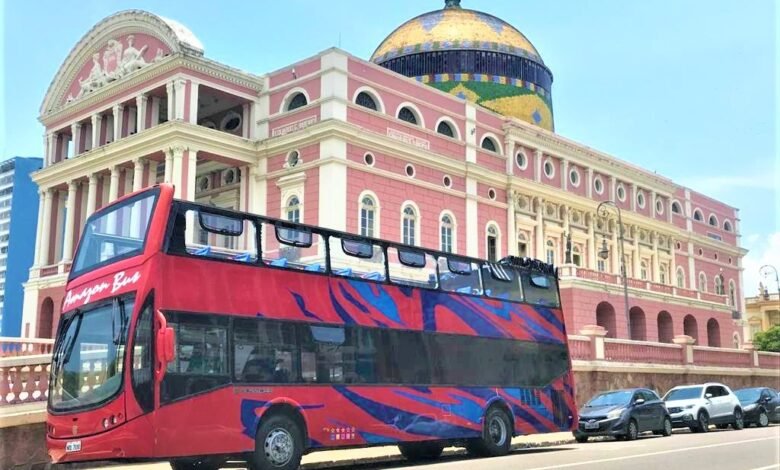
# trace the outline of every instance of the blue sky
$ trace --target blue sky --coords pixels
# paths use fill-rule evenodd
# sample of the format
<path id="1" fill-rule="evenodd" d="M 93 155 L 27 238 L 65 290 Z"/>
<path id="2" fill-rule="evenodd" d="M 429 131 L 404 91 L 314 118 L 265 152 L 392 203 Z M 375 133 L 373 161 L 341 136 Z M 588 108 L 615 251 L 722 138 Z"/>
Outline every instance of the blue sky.
<path id="1" fill-rule="evenodd" d="M 752 251 L 745 261 L 745 293 L 752 296 L 759 281 L 758 267 L 770 262 L 780 268 L 780 191 L 780 165 L 777 149 L 777 13 L 774 0 L 727 1 L 717 0 L 556 0 L 536 2 L 521 0 L 462 0 L 462 6 L 491 13 L 515 25 L 535 44 L 554 74 L 553 97 L 557 133 L 642 166 L 740 208 L 743 246 Z M 404 21 L 426 11 L 441 8 L 443 1 L 397 0 L 376 2 L 354 0 L 259 2 L 238 2 L 233 10 L 221 3 L 201 1 L 94 0 L 54 1 L 2 2 L 2 114 L 0 118 L 0 157 L 41 154 L 43 129 L 37 121 L 38 109 L 48 85 L 71 48 L 97 22 L 109 14 L 129 8 L 144 9 L 175 19 L 189 27 L 204 44 L 207 57 L 261 75 L 336 45 L 357 56 L 368 58 L 383 38 Z"/>

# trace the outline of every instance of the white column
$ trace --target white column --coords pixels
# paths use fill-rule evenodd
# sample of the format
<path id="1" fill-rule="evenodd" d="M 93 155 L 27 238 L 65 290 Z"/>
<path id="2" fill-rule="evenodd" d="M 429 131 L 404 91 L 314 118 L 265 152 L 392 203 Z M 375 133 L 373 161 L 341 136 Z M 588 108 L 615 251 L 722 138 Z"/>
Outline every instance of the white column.
<path id="1" fill-rule="evenodd" d="M 182 187 L 183 177 L 182 179 L 183 169 L 182 159 L 185 149 L 185 148 L 181 146 L 172 147 L 172 160 L 171 179 L 175 186 L 174 197 L 180 199 L 184 197 L 182 193 Z"/>
<path id="2" fill-rule="evenodd" d="M 610 176 L 610 200 L 617 203 L 616 195 L 617 185 L 617 181 L 615 177 L 616 176 Z"/>
<path id="3" fill-rule="evenodd" d="M 541 182 L 542 168 L 543 152 L 540 150 L 536 150 L 534 153 L 535 158 L 534 173 L 534 180 L 537 182 Z"/>
<path id="4" fill-rule="evenodd" d="M 45 160 L 47 166 L 52 164 L 54 162 L 56 153 L 57 135 L 54 131 L 47 134 L 47 151 Z"/>
<path id="5" fill-rule="evenodd" d="M 56 227 L 51 227 L 52 204 L 53 192 L 51 189 L 42 190 L 41 192 L 44 198 L 43 213 L 43 223 L 39 225 L 38 230 L 41 234 L 40 249 L 38 255 L 38 266 L 46 266 L 49 262 L 49 254 L 51 239 L 55 233 Z"/>
<path id="6" fill-rule="evenodd" d="M 505 238 L 508 242 L 507 253 L 511 256 L 518 256 L 517 244 L 518 245 L 517 239 L 516 220 L 516 209 L 515 204 L 516 192 L 510 189 L 507 193 L 507 233 Z M 508 161 L 512 162 L 511 157 Z"/>
<path id="7" fill-rule="evenodd" d="M 153 127 L 159 125 L 160 103 L 160 98 L 154 95 L 151 99 L 151 117 L 150 126 Z"/>
<path id="8" fill-rule="evenodd" d="M 535 239 L 535 249 L 536 253 L 535 257 L 540 260 L 546 260 L 545 248 L 544 221 L 543 217 L 544 213 L 544 200 L 538 197 L 536 216 Z"/>
<path id="9" fill-rule="evenodd" d="M 123 117 L 124 105 L 118 104 L 113 106 L 113 141 L 117 141 L 121 138 L 122 134 Z"/>
<path id="10" fill-rule="evenodd" d="M 198 114 L 199 87 L 199 83 L 192 81 L 190 83 L 190 100 L 189 115 L 187 118 L 188 122 L 195 124 L 197 124 Z M 248 121 L 246 116 L 242 116 L 242 123 L 246 123 Z M 246 138 L 247 134 L 241 134 Z"/>
<path id="11" fill-rule="evenodd" d="M 173 149 L 166 149 L 165 152 L 164 180 L 165 183 L 171 183 L 173 174 Z"/>
<path id="12" fill-rule="evenodd" d="M 650 196 L 650 202 L 649 200 L 650 208 L 650 216 L 651 218 L 655 218 L 656 214 L 656 199 L 657 195 L 655 191 L 653 190 L 652 189 Z"/>
<path id="13" fill-rule="evenodd" d="M 561 179 L 561 187 L 565 192 L 568 188 L 568 184 L 569 180 L 568 169 L 569 167 L 568 162 L 569 161 L 564 159 L 565 160 L 562 160 L 561 168 L 562 166 L 561 172 L 562 170 Z"/>
<path id="14" fill-rule="evenodd" d="M 81 123 L 74 123 L 71 125 L 72 141 L 72 148 L 70 158 L 76 157 L 79 153 L 80 141 L 81 127 Z"/>
<path id="15" fill-rule="evenodd" d="M 676 241 L 670 238 L 669 243 L 671 256 L 670 269 L 670 283 L 673 287 L 677 288 L 677 273 L 676 256 L 675 252 L 676 248 Z"/>
<path id="16" fill-rule="evenodd" d="M 109 197 L 107 203 L 110 203 L 114 201 L 118 198 L 119 186 L 119 181 L 121 170 L 120 166 L 112 166 L 110 176 Z"/>
<path id="17" fill-rule="evenodd" d="M 42 235 L 42 231 L 45 225 L 44 221 L 45 203 L 45 190 L 39 190 L 39 202 L 37 222 L 36 231 L 34 264 L 33 268 L 40 266 L 40 255 Z"/>
<path id="18" fill-rule="evenodd" d="M 132 186 L 133 192 L 138 191 L 143 188 L 143 179 L 144 161 L 140 158 L 136 158 L 138 159 L 133 160 L 134 169 L 133 174 L 133 182 Z"/>
<path id="19" fill-rule="evenodd" d="M 166 83 L 167 105 L 167 121 L 172 121 L 174 118 L 174 87 L 173 82 Z"/>
<path id="20" fill-rule="evenodd" d="M 76 201 L 78 185 L 75 181 L 68 182 L 68 190 L 66 208 L 66 215 L 64 219 L 65 226 L 63 247 L 62 254 L 62 262 L 66 263 L 72 260 L 74 234 L 75 225 L 74 221 L 78 216 L 75 212 Z"/>
<path id="21" fill-rule="evenodd" d="M 505 142 L 505 156 L 507 157 L 506 164 L 506 172 L 509 176 L 514 174 L 515 160 L 514 156 L 515 150 L 515 142 L 509 140 Z M 516 246 L 516 234 L 514 242 L 515 241 L 514 245 Z"/>
<path id="22" fill-rule="evenodd" d="M 136 115 L 136 132 L 140 132 L 145 129 L 147 111 L 147 107 L 148 97 L 143 94 L 136 97 L 136 106 L 137 110 Z"/>
<path id="23" fill-rule="evenodd" d="M 588 269 L 595 270 L 597 269 L 596 251 L 596 247 L 598 242 L 596 238 L 595 232 L 596 214 L 589 214 L 588 233 Z M 589 176 L 588 181 L 592 180 Z M 592 172 L 589 173 L 592 175 Z"/>
<path id="24" fill-rule="evenodd" d="M 610 252 L 611 256 L 611 260 L 612 268 L 611 266 L 612 273 L 616 274 L 620 274 L 620 268 L 621 264 L 620 253 L 621 249 L 619 246 L 620 241 L 619 238 L 619 233 L 620 227 L 616 222 L 615 225 L 612 236 L 612 244 Z"/>
<path id="25" fill-rule="evenodd" d="M 593 194 L 592 189 L 593 191 L 593 169 L 591 168 L 587 168 L 586 173 L 587 184 L 586 191 L 586 197 L 588 198 L 592 198 Z"/>
<path id="26" fill-rule="evenodd" d="M 88 217 L 95 212 L 96 207 L 97 193 L 97 174 L 89 174 L 88 190 L 87 197 L 87 203 L 86 216 Z"/>
<path id="27" fill-rule="evenodd" d="M 248 138 L 252 125 L 250 115 L 250 111 L 251 107 L 250 103 L 244 103 L 242 106 L 242 131 L 241 135 L 245 138 Z"/>
<path id="28" fill-rule="evenodd" d="M 635 183 L 632 183 L 630 187 L 631 188 L 630 201 L 630 207 L 632 211 L 636 211 L 637 207 L 637 187 Z"/>
<path id="29" fill-rule="evenodd" d="M 129 107 L 128 112 L 127 135 L 132 135 L 137 133 L 137 127 L 138 115 L 136 107 Z"/>
<path id="30" fill-rule="evenodd" d="M 147 183 L 150 187 L 156 184 L 158 166 L 158 162 L 154 160 L 149 160 L 147 163 L 148 171 L 147 169 L 148 179 Z"/>
<path id="31" fill-rule="evenodd" d="M 257 138 L 257 117 L 258 105 L 257 101 L 250 102 L 249 115 L 249 121 L 248 138 L 253 140 Z"/>
<path id="32" fill-rule="evenodd" d="M 634 229 L 634 235 L 633 252 L 632 259 L 633 277 L 636 279 L 640 279 L 640 258 L 639 241 L 639 237 L 638 230 Z"/>
<path id="33" fill-rule="evenodd" d="M 92 149 L 96 148 L 100 146 L 100 138 L 102 127 L 102 114 L 95 114 L 91 116 L 92 132 Z"/>
<path id="34" fill-rule="evenodd" d="M 186 87 L 186 80 L 182 79 L 177 79 L 173 81 L 174 95 L 174 106 L 175 110 L 174 119 L 179 120 L 184 120 L 185 97 L 186 95 L 185 91 Z"/>
<path id="35" fill-rule="evenodd" d="M 658 239 L 659 233 L 652 233 L 653 241 L 653 250 L 652 267 L 653 273 L 651 278 L 653 282 L 660 283 L 660 263 L 659 256 Z"/>

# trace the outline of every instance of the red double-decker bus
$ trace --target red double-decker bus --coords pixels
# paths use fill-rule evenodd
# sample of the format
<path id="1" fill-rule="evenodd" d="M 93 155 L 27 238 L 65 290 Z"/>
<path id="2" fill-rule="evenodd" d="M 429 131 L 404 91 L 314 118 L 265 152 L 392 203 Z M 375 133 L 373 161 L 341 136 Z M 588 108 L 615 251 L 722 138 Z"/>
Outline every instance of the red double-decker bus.
<path id="1" fill-rule="evenodd" d="M 53 355 L 47 426 L 48 451 L 54 462 L 97 460 L 170 460 L 174 469 L 216 469 L 228 460 L 245 460 L 252 469 L 298 469 L 302 454 L 321 449 L 397 444 L 408 459 L 435 459 L 446 445 L 464 445 L 473 455 L 494 456 L 508 453 L 512 436 L 571 429 L 576 420 L 571 368 L 555 268 L 535 260 L 511 258 L 490 262 L 295 223 L 176 200 L 171 185 L 161 185 L 124 197 L 88 218 L 71 271 Z"/>

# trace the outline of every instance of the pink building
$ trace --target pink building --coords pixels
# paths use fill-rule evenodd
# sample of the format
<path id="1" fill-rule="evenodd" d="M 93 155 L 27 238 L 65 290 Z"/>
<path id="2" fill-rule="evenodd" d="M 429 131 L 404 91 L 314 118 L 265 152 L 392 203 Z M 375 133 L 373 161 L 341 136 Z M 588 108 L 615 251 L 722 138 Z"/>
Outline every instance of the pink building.
<path id="1" fill-rule="evenodd" d="M 161 181 L 174 182 L 179 197 L 478 257 L 531 256 L 559 264 L 565 314 L 572 333 L 591 323 L 604 326 L 611 337 L 670 342 L 674 335 L 687 334 L 703 345 L 730 347 L 741 342 L 737 312 L 743 311 L 738 210 L 681 186 L 664 177 L 553 133 L 552 75 L 529 40 L 510 25 L 490 15 L 461 8 L 457 0 L 449 0 L 445 8 L 419 16 L 400 26 L 379 46 L 370 62 L 334 48 L 276 71 L 255 75 L 208 59 L 194 34 L 177 22 L 142 11 L 124 11 L 102 20 L 77 43 L 54 77 L 41 108 L 47 166 L 34 176 L 42 193 L 35 261 L 25 293 L 23 335 L 49 337 L 56 328 L 64 285 L 81 229 L 88 215 L 119 196 Z M 623 304 L 616 211 L 603 218 L 595 210 L 601 201 L 612 200 L 622 209 L 631 324 L 629 333 Z"/>

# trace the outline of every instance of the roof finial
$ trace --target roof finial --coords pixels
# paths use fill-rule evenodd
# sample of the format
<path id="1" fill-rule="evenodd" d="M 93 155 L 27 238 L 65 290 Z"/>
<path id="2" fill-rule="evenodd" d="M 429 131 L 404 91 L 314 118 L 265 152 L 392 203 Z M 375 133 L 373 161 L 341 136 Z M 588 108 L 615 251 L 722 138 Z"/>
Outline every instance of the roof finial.
<path id="1" fill-rule="evenodd" d="M 461 8 L 460 5 L 460 0 L 445 0 L 445 9 L 450 8 Z"/>

